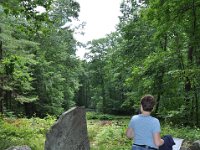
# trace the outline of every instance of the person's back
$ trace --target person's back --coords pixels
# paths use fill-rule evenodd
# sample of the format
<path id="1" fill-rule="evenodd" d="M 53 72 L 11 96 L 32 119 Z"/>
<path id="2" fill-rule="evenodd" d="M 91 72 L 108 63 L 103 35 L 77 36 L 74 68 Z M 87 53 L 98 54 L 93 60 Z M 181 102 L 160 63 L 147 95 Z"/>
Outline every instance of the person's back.
<path id="1" fill-rule="evenodd" d="M 155 104 L 155 102 L 153 96 L 149 95 L 145 95 L 141 100 L 141 114 L 133 116 L 129 124 L 126 134 L 128 138 L 133 138 L 134 136 L 134 143 L 132 147 L 132 150 L 141 150 L 146 149 L 144 150 L 158 149 L 158 146 L 162 145 L 164 141 L 160 138 L 160 124 L 158 119 L 151 116 L 150 117 L 151 111 L 152 111 Z"/>
<path id="2" fill-rule="evenodd" d="M 154 143 L 153 139 L 152 137 L 153 133 L 160 132 L 160 125 L 158 119 L 157 119 L 153 117 L 148 115 L 149 116 L 142 115 L 144 114 L 141 114 L 133 116 L 128 126 L 134 130 L 134 142 L 140 145 L 147 145 L 151 147 L 157 147 Z"/>

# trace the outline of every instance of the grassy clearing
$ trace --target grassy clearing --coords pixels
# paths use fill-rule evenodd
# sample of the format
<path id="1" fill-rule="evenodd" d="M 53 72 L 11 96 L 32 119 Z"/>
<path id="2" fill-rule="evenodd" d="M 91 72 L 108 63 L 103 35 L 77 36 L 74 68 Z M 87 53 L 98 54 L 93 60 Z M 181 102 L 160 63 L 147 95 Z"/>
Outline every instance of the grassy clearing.
<path id="1" fill-rule="evenodd" d="M 126 119 L 121 121 L 119 120 L 115 120 L 109 121 L 113 123 L 104 123 L 107 121 L 97 120 L 92 120 L 88 121 L 88 130 L 90 142 L 91 150 L 129 150 L 131 146 L 132 143 L 133 142 L 125 137 L 125 133 L 129 120 Z M 194 141 L 200 139 L 200 135 L 199 128 L 182 127 L 180 126 L 178 127 L 167 125 L 162 124 L 162 136 L 168 134 L 170 134 L 174 137 L 185 139 L 183 145 L 187 145 L 191 144 Z"/>
<path id="2" fill-rule="evenodd" d="M 49 128 L 54 122 L 55 119 L 52 117 L 50 116 L 44 119 L 36 118 L 27 119 L 27 118 L 18 119 L 14 118 L 0 118 L 0 143 L 0 150 L 4 150 L 9 147 L 11 146 L 22 145 L 27 145 L 31 147 L 32 149 L 33 150 L 43 150 L 44 148 L 45 137 L 46 133 Z"/>
<path id="3" fill-rule="evenodd" d="M 28 145 L 34 150 L 44 150 L 44 145 L 45 137 L 46 133 L 55 120 L 55 117 L 48 116 L 46 119 L 34 118 L 28 119 L 24 118 L 20 119 L 4 118 L 0 117 L 0 150 L 3 150 L 11 146 L 22 145 Z M 87 120 L 88 134 L 90 142 L 91 150 L 129 150 L 131 146 L 132 142 L 125 137 L 125 131 L 129 122 L 130 116 L 117 116 L 109 115 L 94 113 L 87 113 Z M 195 128 L 179 126 L 173 126 L 167 123 L 161 123 L 162 129 L 162 135 L 169 134 L 174 135 L 172 136 L 185 139 L 185 145 L 193 141 L 200 139 L 200 135 L 199 128 Z"/>
<path id="4" fill-rule="evenodd" d="M 126 150 L 130 149 L 130 148 L 132 141 L 127 139 L 124 134 L 126 129 L 126 127 L 125 122 L 128 122 L 126 121 L 118 121 L 114 120 L 110 121 L 96 120 L 92 120 L 88 121 L 88 131 L 91 149 L 92 150 Z"/>
<path id="5" fill-rule="evenodd" d="M 94 150 L 129 150 L 131 146 L 132 143 L 133 142 L 125 137 L 125 132 L 129 122 L 129 120 L 131 116 L 127 117 L 128 116 L 121 116 L 103 115 L 96 113 L 90 114 L 89 112 L 88 119 L 88 130 L 90 142 L 91 149 Z M 165 135 L 170 134 L 174 137 L 185 139 L 183 145 L 188 145 L 192 143 L 193 141 L 198 140 L 200 139 L 200 129 L 195 127 L 191 127 L 177 126 L 170 124 L 172 123 L 166 122 L 162 122 L 161 125 L 162 131 L 161 136 Z M 104 120 L 104 118 L 109 118 L 108 120 Z M 89 119 L 92 118 L 92 120 Z M 93 119 L 96 118 L 95 120 Z"/>

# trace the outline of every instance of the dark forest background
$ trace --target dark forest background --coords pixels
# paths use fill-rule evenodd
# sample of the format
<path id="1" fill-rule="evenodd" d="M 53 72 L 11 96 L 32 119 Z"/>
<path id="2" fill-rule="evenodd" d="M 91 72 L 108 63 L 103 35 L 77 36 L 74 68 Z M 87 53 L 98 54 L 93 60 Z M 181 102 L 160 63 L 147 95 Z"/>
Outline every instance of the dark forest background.
<path id="1" fill-rule="evenodd" d="M 85 47 L 91 51 L 85 55 L 86 60 L 81 60 L 76 56 L 77 46 L 82 46 L 82 44 L 75 40 L 73 36 L 75 29 L 69 27 L 61 28 L 65 23 L 70 23 L 74 19 L 78 19 L 80 8 L 79 4 L 75 1 L 71 0 L 59 0 L 55 1 L 51 0 L 0 0 L 0 112 L 6 116 L 14 115 L 18 117 L 30 117 L 34 116 L 43 117 L 50 115 L 58 116 L 63 112 L 74 106 L 84 106 L 89 109 L 92 109 L 98 112 L 121 115 L 132 114 L 139 108 L 140 98 L 145 94 L 151 94 L 155 96 L 157 103 L 154 113 L 161 119 L 168 120 L 177 124 L 185 124 L 193 126 L 200 126 L 199 120 L 200 88 L 200 0 L 183 0 L 179 1 L 175 0 L 144 0 L 138 3 L 134 0 L 124 0 L 121 4 L 121 11 L 123 15 L 120 18 L 120 22 L 116 28 L 116 32 L 110 33 L 106 37 L 97 40 L 89 41 Z M 43 13 L 39 13 L 34 10 L 38 6 L 43 6 L 47 11 Z M 81 28 L 84 24 L 80 24 L 77 28 Z"/>

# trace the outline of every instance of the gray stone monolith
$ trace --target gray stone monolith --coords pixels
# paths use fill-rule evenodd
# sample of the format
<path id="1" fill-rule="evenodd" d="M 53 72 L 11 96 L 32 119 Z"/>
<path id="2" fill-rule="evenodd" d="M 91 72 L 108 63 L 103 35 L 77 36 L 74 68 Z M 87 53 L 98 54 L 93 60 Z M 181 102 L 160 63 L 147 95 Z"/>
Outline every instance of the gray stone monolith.
<path id="1" fill-rule="evenodd" d="M 90 148 L 89 143 L 87 130 L 86 115 L 85 108 L 83 107 L 74 107 L 61 115 L 57 121 L 50 129 L 46 136 L 45 146 L 45 150 L 89 150 Z"/>

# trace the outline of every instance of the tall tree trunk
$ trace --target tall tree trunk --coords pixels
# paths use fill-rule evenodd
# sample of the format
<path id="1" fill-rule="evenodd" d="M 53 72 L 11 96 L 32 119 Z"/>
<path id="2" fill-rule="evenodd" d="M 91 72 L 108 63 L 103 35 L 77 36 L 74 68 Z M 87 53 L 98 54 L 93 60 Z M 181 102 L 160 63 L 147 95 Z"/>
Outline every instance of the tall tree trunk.
<path id="1" fill-rule="evenodd" d="M 31 103 L 24 103 L 23 106 L 24 104 L 24 108 L 26 116 L 31 117 L 34 115 L 35 109 L 34 105 Z"/>
<path id="2" fill-rule="evenodd" d="M 3 113 L 3 91 L 1 87 L 0 90 L 0 113 Z M 1 79 L 0 81 L 1 83 Z"/>
<path id="3" fill-rule="evenodd" d="M 3 47 L 2 49 L 3 44 L 1 40 L 0 42 L 0 62 L 2 60 L 3 56 Z"/>
<path id="4" fill-rule="evenodd" d="M 164 67 L 163 67 L 159 69 L 159 74 L 158 72 L 157 78 L 158 82 L 157 82 L 158 84 L 157 85 L 158 87 L 156 91 L 157 92 L 157 96 L 156 103 L 157 101 L 155 109 L 155 113 L 158 113 L 159 106 L 160 104 L 160 100 L 163 88 L 162 85 L 163 87 L 163 79 L 165 71 Z M 164 52 L 165 51 L 167 50 L 168 38 L 166 33 L 164 36 L 164 40 L 163 45 L 161 42 L 161 46 Z"/>
<path id="5" fill-rule="evenodd" d="M 193 54 L 195 50 L 195 44 L 194 44 L 196 40 L 196 34 L 195 36 L 196 28 L 196 15 L 195 0 L 193 0 L 192 3 L 192 17 L 193 17 L 191 29 L 190 41 L 188 49 L 188 61 L 191 66 L 193 65 Z M 191 82 L 189 76 L 186 76 L 185 85 L 185 90 L 186 94 L 185 98 L 186 114 L 186 118 L 187 122 L 191 122 L 191 120 L 189 120 L 193 117 L 192 115 L 194 111 L 194 110 L 189 108 L 190 104 L 192 101 L 191 96 L 187 96 L 190 95 L 192 88 Z M 189 109 L 190 111 L 188 114 Z"/>
<path id="6" fill-rule="evenodd" d="M 196 121 L 196 125 L 199 126 L 199 105 L 198 98 L 197 89 L 198 88 L 194 87 L 195 91 L 194 90 L 195 98 L 195 113 Z"/>
<path id="7" fill-rule="evenodd" d="M 106 107 L 107 107 L 105 95 L 105 86 L 103 76 L 102 74 L 101 79 L 102 90 L 103 104 L 103 113 L 106 113 Z"/>
<path id="8" fill-rule="evenodd" d="M 162 88 L 163 84 L 164 71 L 165 73 L 164 68 L 161 68 L 158 76 L 157 77 L 157 86 L 156 93 L 157 91 L 157 96 L 156 103 L 157 101 L 155 109 L 155 113 L 158 113 L 160 102 L 161 97 L 163 90 L 163 86 Z"/>
<path id="9" fill-rule="evenodd" d="M 89 106 L 89 102 L 90 102 L 89 98 L 90 90 L 89 85 L 90 87 L 89 83 L 89 79 L 87 78 L 86 82 L 85 93 L 85 107 L 88 108 Z"/>
<path id="10" fill-rule="evenodd" d="M 3 78 L 0 74 L 0 113 L 3 113 L 3 96 L 4 98 L 3 93 Z M 3 56 L 3 48 L 2 45 L 3 47 L 3 43 L 1 40 L 0 43 L 0 63 L 1 63 Z M 0 34 L 1 32 L 1 27 L 0 29 Z"/>
<path id="11" fill-rule="evenodd" d="M 190 106 L 189 108 L 191 100 L 190 96 L 191 86 L 191 84 L 190 79 L 187 77 L 186 76 L 185 87 L 185 95 L 186 93 L 185 98 L 185 116 L 186 124 L 187 124 L 192 121 L 190 121 L 190 120 L 192 116 L 190 116 L 190 112 L 189 114 L 190 110 Z"/>
<path id="12" fill-rule="evenodd" d="M 155 113 L 158 113 L 159 106 L 160 104 L 160 100 L 161 94 L 159 92 L 157 95 L 156 103 L 157 101 L 155 109 Z"/>

